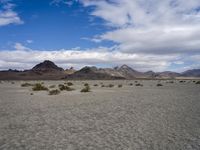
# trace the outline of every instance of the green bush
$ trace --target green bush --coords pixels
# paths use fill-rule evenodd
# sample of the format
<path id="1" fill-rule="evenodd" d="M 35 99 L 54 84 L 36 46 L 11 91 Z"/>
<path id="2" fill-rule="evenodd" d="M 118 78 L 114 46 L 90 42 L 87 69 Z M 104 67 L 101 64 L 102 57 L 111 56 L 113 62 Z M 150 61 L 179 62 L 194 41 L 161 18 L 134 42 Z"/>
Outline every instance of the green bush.
<path id="1" fill-rule="evenodd" d="M 34 91 L 48 91 L 48 88 L 41 84 L 41 83 L 38 83 L 34 84 L 34 85 L 32 89 Z"/>
<path id="2" fill-rule="evenodd" d="M 33 86 L 33 84 L 28 83 L 24 83 L 20 85 L 22 86 L 20 87 L 26 87 Z"/>
<path id="3" fill-rule="evenodd" d="M 57 89 L 49 91 L 49 95 L 58 95 L 60 92 L 60 90 Z"/>
<path id="4" fill-rule="evenodd" d="M 90 92 L 90 86 L 88 85 L 89 86 L 85 86 L 80 92 Z"/>

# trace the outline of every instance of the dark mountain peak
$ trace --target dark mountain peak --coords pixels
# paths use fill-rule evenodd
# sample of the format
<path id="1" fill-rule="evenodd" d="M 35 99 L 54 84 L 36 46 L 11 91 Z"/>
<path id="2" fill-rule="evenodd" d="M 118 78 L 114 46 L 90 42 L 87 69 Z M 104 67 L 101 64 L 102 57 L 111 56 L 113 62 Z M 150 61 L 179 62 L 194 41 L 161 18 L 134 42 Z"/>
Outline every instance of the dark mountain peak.
<path id="1" fill-rule="evenodd" d="M 120 69 L 132 69 L 132 68 L 125 64 L 121 66 Z"/>
<path id="2" fill-rule="evenodd" d="M 97 71 L 98 69 L 96 67 L 92 66 L 92 67 L 87 66 L 85 67 L 84 67 L 80 70 L 78 71 L 86 73 L 93 72 Z"/>
<path id="3" fill-rule="evenodd" d="M 43 62 L 38 64 L 34 67 L 31 69 L 34 71 L 46 71 L 44 72 L 53 71 L 63 71 L 63 69 L 54 64 L 52 61 L 46 60 Z"/>

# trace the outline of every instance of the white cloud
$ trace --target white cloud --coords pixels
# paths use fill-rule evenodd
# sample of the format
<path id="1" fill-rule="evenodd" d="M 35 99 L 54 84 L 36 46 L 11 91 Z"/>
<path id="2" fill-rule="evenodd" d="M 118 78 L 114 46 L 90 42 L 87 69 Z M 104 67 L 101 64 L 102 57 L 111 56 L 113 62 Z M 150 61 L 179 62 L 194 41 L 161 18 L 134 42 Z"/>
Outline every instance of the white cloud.
<path id="1" fill-rule="evenodd" d="M 16 47 L 17 50 L 6 50 L 0 51 L 1 60 L 0 63 L 0 69 L 6 69 L 10 68 L 15 69 L 29 69 L 33 67 L 37 63 L 41 62 L 45 60 L 49 60 L 53 61 L 60 66 L 64 67 L 64 68 L 68 67 L 73 66 L 77 68 L 80 68 L 87 65 L 104 66 L 115 67 L 113 66 L 119 65 L 126 64 L 138 70 L 145 71 L 150 70 L 161 71 L 166 69 L 170 66 L 172 61 L 176 61 L 179 57 L 177 55 L 165 56 L 155 55 L 147 54 L 149 55 L 139 54 L 130 54 L 114 51 L 110 51 L 111 49 L 105 47 L 101 47 L 96 49 L 78 50 L 75 49 L 67 50 L 44 51 L 34 50 L 18 50 L 19 49 L 23 49 L 23 46 L 18 43 Z"/>
<path id="2" fill-rule="evenodd" d="M 16 42 L 14 46 L 15 50 L 20 51 L 29 50 L 31 49 L 27 47 L 22 44 L 17 42 L 17 44 Z"/>
<path id="3" fill-rule="evenodd" d="M 6 0 L 1 0 L 0 3 L 2 5 L 2 9 L 0 11 L 0 26 L 3 26 L 11 24 L 23 24 L 23 22 L 19 16 L 18 13 L 13 10 L 13 9 L 15 5 Z"/>
<path id="4" fill-rule="evenodd" d="M 135 0 L 81 0 L 81 1 L 85 7 L 93 6 L 93 10 L 91 13 L 91 15 L 101 18 L 106 21 L 106 26 L 110 26 L 114 28 L 113 30 L 106 32 L 94 37 L 93 41 L 98 41 L 107 40 L 115 42 L 119 44 L 119 50 L 125 52 L 132 53 L 171 54 L 175 53 L 179 54 L 188 53 L 200 53 L 200 0 L 190 0 L 192 1 L 178 0 Z"/>

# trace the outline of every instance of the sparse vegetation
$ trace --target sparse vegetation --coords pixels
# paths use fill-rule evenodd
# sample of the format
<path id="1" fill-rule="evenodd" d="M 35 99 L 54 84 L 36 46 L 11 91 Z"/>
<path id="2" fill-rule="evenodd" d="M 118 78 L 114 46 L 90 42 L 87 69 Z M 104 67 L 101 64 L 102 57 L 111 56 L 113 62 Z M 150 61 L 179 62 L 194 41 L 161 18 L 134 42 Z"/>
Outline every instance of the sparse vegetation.
<path id="1" fill-rule="evenodd" d="M 182 80 L 178 82 L 182 83 L 185 83 L 187 81 Z"/>
<path id="2" fill-rule="evenodd" d="M 15 84 L 15 82 L 11 82 L 11 84 Z"/>
<path id="3" fill-rule="evenodd" d="M 68 86 L 62 85 L 64 84 L 59 84 L 58 86 L 61 91 L 65 90 L 68 91 L 73 91 L 74 89 Z"/>
<path id="4" fill-rule="evenodd" d="M 97 84 L 92 85 L 96 87 L 99 85 Z"/>
<path id="5" fill-rule="evenodd" d="M 119 83 L 118 88 L 121 88 L 122 86 L 122 84 L 120 84 Z"/>
<path id="6" fill-rule="evenodd" d="M 66 83 L 68 86 L 72 86 L 74 84 L 72 82 L 68 82 Z"/>
<path id="7" fill-rule="evenodd" d="M 133 83 L 128 84 L 131 86 L 133 86 Z"/>
<path id="8" fill-rule="evenodd" d="M 60 90 L 56 89 L 49 91 L 49 95 L 58 95 L 60 92 Z"/>
<path id="9" fill-rule="evenodd" d="M 196 84 L 200 84 L 200 81 L 197 81 Z"/>
<path id="10" fill-rule="evenodd" d="M 113 84 L 109 84 L 107 87 L 111 88 L 115 86 Z"/>
<path id="11" fill-rule="evenodd" d="M 87 83 L 85 83 L 84 86 L 89 86 L 89 84 Z"/>
<path id="12" fill-rule="evenodd" d="M 101 87 L 105 87 L 104 83 L 103 85 L 102 83 Z"/>
<path id="13" fill-rule="evenodd" d="M 33 95 L 33 93 L 30 93 L 30 95 Z"/>
<path id="14" fill-rule="evenodd" d="M 26 87 L 33 86 L 33 84 L 28 83 L 24 83 L 20 85 L 22 86 L 20 87 Z"/>
<path id="15" fill-rule="evenodd" d="M 138 83 L 136 84 L 134 85 L 136 86 L 143 86 L 143 84 Z"/>
<path id="16" fill-rule="evenodd" d="M 162 84 L 158 83 L 157 86 L 164 86 Z"/>
<path id="17" fill-rule="evenodd" d="M 84 87 L 80 92 L 90 92 L 90 86 L 88 85 Z"/>
<path id="18" fill-rule="evenodd" d="M 34 85 L 32 89 L 34 91 L 48 91 L 48 88 L 41 84 L 41 83 L 38 83 L 34 84 Z"/>

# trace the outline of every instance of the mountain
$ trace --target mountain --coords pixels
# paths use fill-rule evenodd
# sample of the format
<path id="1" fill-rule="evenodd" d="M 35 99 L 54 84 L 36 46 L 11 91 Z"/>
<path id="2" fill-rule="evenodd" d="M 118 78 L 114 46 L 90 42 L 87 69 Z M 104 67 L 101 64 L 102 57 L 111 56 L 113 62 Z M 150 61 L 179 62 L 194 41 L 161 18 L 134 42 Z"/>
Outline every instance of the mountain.
<path id="1" fill-rule="evenodd" d="M 120 67 L 115 67 L 114 69 L 118 71 L 120 73 L 127 79 L 131 79 L 145 77 L 143 73 L 141 72 L 139 72 L 124 64 L 125 65 L 123 65 Z"/>
<path id="2" fill-rule="evenodd" d="M 191 69 L 193 70 L 188 70 L 182 73 L 181 75 L 185 77 L 200 77 L 200 69 Z"/>
<path id="3" fill-rule="evenodd" d="M 109 70 L 108 72 L 108 69 L 101 69 L 101 68 L 99 69 L 95 67 L 89 67 L 87 66 L 85 67 L 80 70 L 75 72 L 75 73 L 65 76 L 65 79 L 89 79 L 93 80 L 97 79 L 102 80 L 106 79 L 104 80 L 111 79 L 124 79 L 126 78 L 119 76 L 114 75 L 116 74 L 111 74 Z"/>
<path id="4" fill-rule="evenodd" d="M 64 71 L 64 69 L 59 67 L 52 62 L 48 60 L 46 60 L 43 62 L 38 64 L 31 69 L 31 71 L 42 72 L 51 72 Z"/>
<path id="5" fill-rule="evenodd" d="M 51 80 L 68 79 L 83 80 L 88 79 L 88 80 L 92 79 L 99 80 L 123 79 L 139 79 L 137 78 L 144 79 L 172 79 L 180 77 L 184 78 L 193 77 L 199 77 L 200 79 L 200 69 L 195 69 L 186 71 L 182 73 L 170 72 L 172 71 L 156 72 L 151 71 L 145 72 L 141 72 L 137 71 L 126 65 L 123 65 L 119 67 L 111 68 L 105 68 L 89 67 L 87 66 L 77 71 L 72 67 L 68 69 L 64 70 L 63 68 L 59 67 L 55 64 L 49 60 L 45 60 L 45 61 L 34 66 L 32 69 L 23 71 L 13 70 L 11 69 L 3 71 L 0 71 L 0 80 Z"/>
<path id="6" fill-rule="evenodd" d="M 164 71 L 166 72 L 162 72 L 158 73 L 160 77 L 167 78 L 175 78 L 181 76 L 181 74 L 179 73 L 168 71 Z"/>

